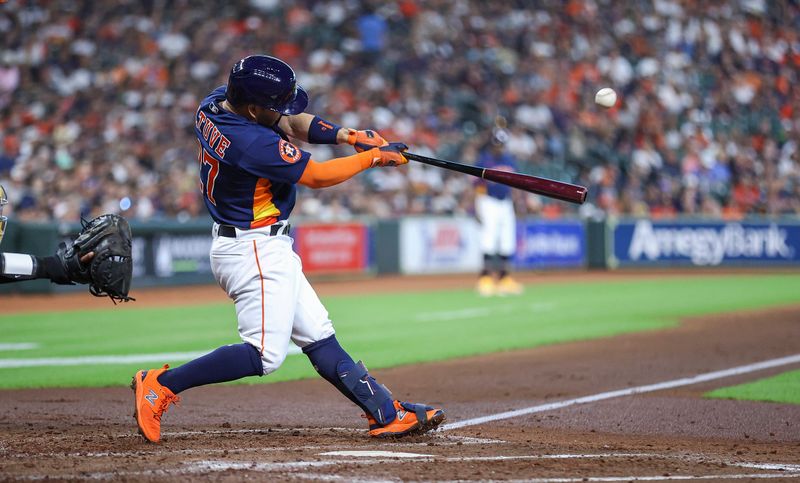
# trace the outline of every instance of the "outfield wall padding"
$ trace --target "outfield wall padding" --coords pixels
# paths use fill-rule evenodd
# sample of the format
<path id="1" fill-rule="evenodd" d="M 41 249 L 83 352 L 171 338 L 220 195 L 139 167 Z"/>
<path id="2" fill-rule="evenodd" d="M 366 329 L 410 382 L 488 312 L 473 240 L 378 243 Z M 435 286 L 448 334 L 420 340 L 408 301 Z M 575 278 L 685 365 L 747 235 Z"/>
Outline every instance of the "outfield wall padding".
<path id="1" fill-rule="evenodd" d="M 574 219 L 543 220 L 532 218 L 518 220 L 517 252 L 514 261 L 514 270 L 563 269 L 591 269 L 732 266 L 800 266 L 800 217 L 778 219 L 752 218 L 742 221 L 702 220 L 696 219 L 654 220 L 630 218 L 586 221 Z M 377 274 L 476 273 L 483 266 L 479 242 L 479 226 L 475 218 L 420 216 L 385 220 L 359 219 L 342 223 L 323 223 L 301 219 L 291 221 L 297 248 L 304 255 L 304 267 L 308 276 L 373 276 Z M 211 240 L 211 219 L 201 218 L 183 222 L 168 220 L 144 222 L 132 221 L 134 266 L 134 287 L 214 283 L 208 256 Z M 79 224 L 56 224 L 28 223 L 11 219 L 2 247 L 2 251 L 49 255 L 53 253 L 59 241 L 75 235 L 81 229 Z M 62 286 L 39 280 L 12 284 L 0 284 L 0 293 L 43 293 L 87 290 L 82 286 Z"/>

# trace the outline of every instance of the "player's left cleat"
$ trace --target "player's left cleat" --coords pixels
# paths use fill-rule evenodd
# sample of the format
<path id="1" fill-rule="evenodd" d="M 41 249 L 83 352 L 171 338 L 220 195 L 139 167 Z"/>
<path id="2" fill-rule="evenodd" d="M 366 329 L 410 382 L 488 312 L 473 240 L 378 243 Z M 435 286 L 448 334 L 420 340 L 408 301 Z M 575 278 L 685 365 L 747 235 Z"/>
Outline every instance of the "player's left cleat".
<path id="1" fill-rule="evenodd" d="M 160 441 L 160 432 L 161 418 L 171 404 L 179 402 L 180 398 L 168 388 L 160 384 L 157 379 L 159 375 L 169 368 L 167 364 L 162 369 L 142 370 L 138 371 L 131 381 L 131 388 L 135 393 L 135 408 L 134 417 L 137 421 L 139 432 L 148 440 L 156 443 Z"/>
<path id="2" fill-rule="evenodd" d="M 476 286 L 476 290 L 480 296 L 484 297 L 488 297 L 497 294 L 497 287 L 495 282 L 492 276 L 488 275 L 482 275 L 479 279 Z"/>
<path id="3" fill-rule="evenodd" d="M 388 438 L 422 434 L 438 427 L 445 419 L 445 414 L 443 409 L 420 404 L 409 403 L 395 400 L 394 405 L 396 412 L 396 416 L 394 420 L 385 425 L 381 425 L 372 417 L 368 415 L 366 417 L 369 423 L 369 435 L 373 437 L 382 438 Z"/>
<path id="4" fill-rule="evenodd" d="M 518 295 L 522 293 L 524 289 L 522 285 L 509 276 L 505 276 L 498 282 L 497 287 L 497 293 L 500 295 Z"/>

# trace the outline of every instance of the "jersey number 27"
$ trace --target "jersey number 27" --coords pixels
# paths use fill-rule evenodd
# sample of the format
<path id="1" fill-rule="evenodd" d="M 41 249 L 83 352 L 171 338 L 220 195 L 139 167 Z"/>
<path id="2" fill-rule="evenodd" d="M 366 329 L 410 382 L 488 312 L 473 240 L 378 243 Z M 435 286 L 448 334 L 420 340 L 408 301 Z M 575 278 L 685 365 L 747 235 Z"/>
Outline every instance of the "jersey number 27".
<path id="1" fill-rule="evenodd" d="M 201 170 L 201 187 L 209 201 L 216 207 L 216 202 L 213 194 L 214 190 L 215 182 L 219 172 L 219 161 L 208 153 L 206 150 L 200 147 L 198 158 Z M 202 175 L 202 171 L 206 163 L 210 166 L 204 180 Z"/>

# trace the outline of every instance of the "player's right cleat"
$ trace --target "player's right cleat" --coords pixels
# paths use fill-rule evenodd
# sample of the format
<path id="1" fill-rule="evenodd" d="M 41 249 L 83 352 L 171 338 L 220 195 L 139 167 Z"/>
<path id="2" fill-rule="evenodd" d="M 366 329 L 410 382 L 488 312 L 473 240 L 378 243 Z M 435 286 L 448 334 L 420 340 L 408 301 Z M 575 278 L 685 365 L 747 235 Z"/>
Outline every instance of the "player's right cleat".
<path id="1" fill-rule="evenodd" d="M 480 277 L 477 284 L 476 289 L 479 295 L 486 297 L 493 296 L 497 292 L 497 288 L 494 279 L 489 275 L 485 275 Z"/>
<path id="2" fill-rule="evenodd" d="M 167 410 L 170 404 L 179 402 L 180 398 L 168 388 L 160 384 L 157 379 L 159 375 L 169 368 L 167 364 L 162 369 L 142 370 L 138 371 L 131 381 L 131 388 L 135 393 L 135 410 L 134 414 L 140 433 L 148 440 L 155 443 L 160 441 L 160 433 L 161 417 Z"/>
<path id="3" fill-rule="evenodd" d="M 396 412 L 396 416 L 394 420 L 385 425 L 381 425 L 372 416 L 366 416 L 369 423 L 369 435 L 373 437 L 382 438 L 388 438 L 422 434 L 438 427 L 445 419 L 445 414 L 443 409 L 439 408 L 435 408 L 421 404 L 402 402 L 395 400 L 394 405 Z"/>
<path id="4" fill-rule="evenodd" d="M 522 293 L 524 289 L 522 285 L 509 276 L 505 276 L 498 282 L 497 289 L 497 293 L 500 295 L 518 295 Z"/>

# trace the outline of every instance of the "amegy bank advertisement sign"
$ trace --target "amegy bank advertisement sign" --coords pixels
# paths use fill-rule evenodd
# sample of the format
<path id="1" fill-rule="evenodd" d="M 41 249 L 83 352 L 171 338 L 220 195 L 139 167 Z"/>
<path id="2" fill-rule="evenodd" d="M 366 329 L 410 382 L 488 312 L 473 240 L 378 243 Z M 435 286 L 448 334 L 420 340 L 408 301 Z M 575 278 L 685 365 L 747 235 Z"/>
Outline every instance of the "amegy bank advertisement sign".
<path id="1" fill-rule="evenodd" d="M 400 271 L 407 274 L 424 273 L 442 273 L 479 272 L 482 266 L 482 255 L 479 244 L 479 226 L 476 220 L 468 217 L 458 217 L 454 218 L 406 218 L 400 222 Z"/>
<path id="2" fill-rule="evenodd" d="M 611 264 L 622 266 L 673 265 L 715 266 L 734 265 L 761 265 L 800 264 L 800 223 L 784 222 L 655 222 L 650 220 L 623 221 L 610 227 L 613 246 Z"/>

